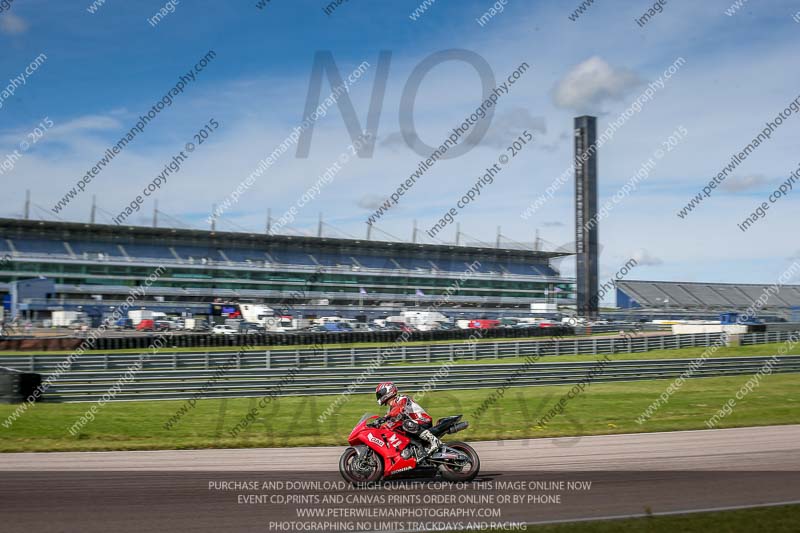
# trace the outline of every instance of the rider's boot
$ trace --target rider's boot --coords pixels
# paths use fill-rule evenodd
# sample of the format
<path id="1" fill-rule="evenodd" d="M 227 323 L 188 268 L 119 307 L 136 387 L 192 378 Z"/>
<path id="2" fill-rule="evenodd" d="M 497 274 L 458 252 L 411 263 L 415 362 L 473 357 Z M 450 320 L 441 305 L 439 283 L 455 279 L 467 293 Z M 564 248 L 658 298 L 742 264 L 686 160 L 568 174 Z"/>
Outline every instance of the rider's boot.
<path id="1" fill-rule="evenodd" d="M 435 452 L 441 447 L 442 443 L 440 439 L 439 439 L 428 430 L 426 429 L 419 434 L 419 439 L 426 441 L 429 445 L 422 457 L 421 456 L 420 460 L 427 458 Z"/>

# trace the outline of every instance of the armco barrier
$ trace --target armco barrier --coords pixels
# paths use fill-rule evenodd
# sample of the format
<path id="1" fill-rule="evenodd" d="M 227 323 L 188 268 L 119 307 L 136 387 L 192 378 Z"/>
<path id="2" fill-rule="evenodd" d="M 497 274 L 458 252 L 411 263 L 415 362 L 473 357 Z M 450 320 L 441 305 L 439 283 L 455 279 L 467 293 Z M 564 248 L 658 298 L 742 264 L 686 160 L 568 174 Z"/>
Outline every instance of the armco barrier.
<path id="1" fill-rule="evenodd" d="M 382 365 L 434 363 L 455 360 L 481 360 L 546 355 L 554 356 L 584 354 L 641 353 L 655 350 L 710 346 L 721 338 L 718 332 L 682 335 L 646 335 L 626 338 L 597 336 L 593 337 L 551 338 L 543 340 L 509 340 L 493 342 L 468 343 L 464 342 L 420 345 L 401 344 L 378 347 L 345 348 L 320 345 L 309 348 L 216 351 L 172 352 L 166 347 L 154 354 L 149 350 L 133 353 L 115 353 L 87 352 L 74 360 L 71 367 L 73 371 L 112 370 L 125 369 L 141 359 L 143 370 L 208 370 L 222 365 L 233 356 L 238 356 L 237 368 L 342 367 L 366 366 L 377 362 Z M 62 355 L 37 354 L 21 356 L 3 356 L 0 360 L 6 366 L 25 371 L 45 373 L 54 370 L 66 357 Z M 791 331 L 742 335 L 743 344 L 785 341 L 790 337 Z"/>
<path id="2" fill-rule="evenodd" d="M 118 396 L 118 400 L 187 399 L 206 386 L 210 397 L 238 397 L 262 395 L 289 375 L 289 369 L 298 369 L 298 376 L 291 387 L 281 387 L 281 394 L 300 394 L 339 393 L 361 374 L 392 378 L 405 385 L 418 386 L 433 379 L 444 365 L 423 363 L 442 363 L 450 369 L 436 380 L 436 389 L 486 387 L 505 382 L 521 364 L 501 364 L 503 358 L 518 357 L 537 362 L 525 369 L 524 374 L 514 381 L 514 386 L 577 382 L 595 362 L 575 363 L 540 362 L 539 355 L 638 353 L 650 350 L 709 346 L 719 341 L 720 334 L 692 334 L 688 335 L 655 335 L 621 338 L 606 337 L 558 338 L 539 340 L 413 345 L 402 345 L 392 348 L 334 348 L 323 346 L 311 349 L 178 353 L 86 353 L 75 360 L 70 369 L 55 381 L 43 399 L 50 401 L 91 401 L 106 391 L 130 368 L 140 362 L 142 369 Z M 677 376 L 689 366 L 690 359 L 629 360 L 609 362 L 598 381 L 653 379 Z M 735 375 L 756 372 L 769 357 L 710 358 L 695 372 L 697 376 Z M 9 367 L 47 375 L 65 360 L 63 355 L 6 356 L 0 359 Z M 742 335 L 743 344 L 786 341 L 798 334 L 791 332 L 771 332 Z M 800 356 L 780 357 L 780 372 L 800 372 Z M 447 363 L 461 359 L 492 360 L 491 364 L 476 364 L 452 366 Z"/>
<path id="3" fill-rule="evenodd" d="M 302 368 L 290 374 L 284 369 L 241 369 L 229 364 L 225 370 L 188 371 L 141 371 L 111 401 L 163 400 L 167 399 L 253 397 L 267 395 L 306 395 L 339 394 L 353 386 L 352 393 L 373 392 L 375 379 L 390 379 L 403 390 L 414 392 L 421 390 L 428 384 L 435 384 L 435 390 L 444 390 L 570 384 L 585 382 L 592 371 L 591 382 L 631 381 L 674 378 L 689 370 L 690 359 L 609 361 L 599 371 L 596 362 L 538 363 L 528 366 L 517 364 L 459 365 L 442 374 L 439 366 L 393 366 L 381 368 L 374 379 L 355 380 L 362 368 Z M 57 381 L 48 392 L 47 401 L 74 402 L 98 401 L 120 378 L 125 371 L 72 372 Z M 692 372 L 692 378 L 730 376 L 757 373 L 771 357 L 711 358 Z M 800 372 L 800 356 L 785 356 L 772 363 L 772 373 Z"/>
<path id="4" fill-rule="evenodd" d="M 40 386 L 42 379 L 40 374 L 29 372 L 23 372 L 10 368 L 0 367 L 0 403 L 20 403 L 32 395 L 35 389 Z"/>
<path id="5" fill-rule="evenodd" d="M 245 350 L 242 345 L 230 344 L 232 351 L 215 351 L 213 346 L 202 352 L 172 352 L 167 346 L 154 354 L 146 349 L 136 353 L 117 353 L 87 352 L 74 360 L 72 369 L 103 370 L 126 367 L 141 359 L 144 369 L 181 369 L 210 368 L 226 360 L 233 354 L 240 352 L 240 364 L 242 368 L 273 368 L 299 366 L 321 366 L 326 367 L 367 365 L 377 360 L 386 364 L 430 363 L 455 359 L 494 359 L 532 355 L 561 355 L 636 352 L 707 345 L 719 338 L 719 334 L 694 334 L 690 335 L 652 335 L 628 338 L 601 337 L 549 337 L 543 340 L 507 340 L 474 343 L 462 342 L 423 345 L 402 343 L 374 347 L 344 348 L 311 343 L 311 348 Z M 66 358 L 62 355 L 5 356 L 1 359 L 7 366 L 30 371 L 47 371 L 53 369 Z M 232 341 L 235 335 L 226 337 Z"/>

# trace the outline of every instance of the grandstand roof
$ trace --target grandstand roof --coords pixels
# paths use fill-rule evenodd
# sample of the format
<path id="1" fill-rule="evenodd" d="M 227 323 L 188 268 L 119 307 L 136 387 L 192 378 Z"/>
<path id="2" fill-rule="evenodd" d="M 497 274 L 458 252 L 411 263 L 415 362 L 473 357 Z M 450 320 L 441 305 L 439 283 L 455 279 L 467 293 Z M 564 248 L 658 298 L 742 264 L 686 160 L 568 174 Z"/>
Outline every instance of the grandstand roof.
<path id="1" fill-rule="evenodd" d="M 145 240 L 196 243 L 212 246 L 242 246 L 246 247 L 290 244 L 296 246 L 314 248 L 357 248 L 362 251 L 369 251 L 385 254 L 420 254 L 429 253 L 476 256 L 497 256 L 520 260 L 544 260 L 572 255 L 566 252 L 554 252 L 486 247 L 429 244 L 320 237 L 314 237 L 235 232 L 226 232 L 171 228 L 157 228 L 138 226 L 124 226 L 53 221 L 42 221 L 0 218 L 0 237 L 27 236 L 111 240 Z"/>
<path id="2" fill-rule="evenodd" d="M 617 289 L 641 307 L 650 308 L 721 309 L 744 309 L 749 307 L 757 300 L 767 298 L 763 308 L 782 309 L 800 306 L 800 285 L 782 285 L 777 292 L 773 289 L 765 293 L 772 284 L 749 284 L 654 281 L 622 280 L 616 283 Z M 621 302 L 618 294 L 618 305 L 626 307 L 625 303 Z"/>

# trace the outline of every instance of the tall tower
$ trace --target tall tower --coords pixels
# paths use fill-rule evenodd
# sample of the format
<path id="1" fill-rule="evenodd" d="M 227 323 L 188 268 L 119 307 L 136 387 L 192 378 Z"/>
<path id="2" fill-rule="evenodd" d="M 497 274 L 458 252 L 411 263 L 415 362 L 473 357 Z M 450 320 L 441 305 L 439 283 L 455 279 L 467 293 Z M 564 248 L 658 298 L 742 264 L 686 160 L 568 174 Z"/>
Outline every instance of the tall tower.
<path id="1" fill-rule="evenodd" d="M 577 312 L 580 317 L 595 318 L 598 313 L 598 249 L 597 208 L 597 164 L 596 141 L 596 116 L 581 116 L 574 119 L 575 151 L 575 189 L 577 288 Z"/>

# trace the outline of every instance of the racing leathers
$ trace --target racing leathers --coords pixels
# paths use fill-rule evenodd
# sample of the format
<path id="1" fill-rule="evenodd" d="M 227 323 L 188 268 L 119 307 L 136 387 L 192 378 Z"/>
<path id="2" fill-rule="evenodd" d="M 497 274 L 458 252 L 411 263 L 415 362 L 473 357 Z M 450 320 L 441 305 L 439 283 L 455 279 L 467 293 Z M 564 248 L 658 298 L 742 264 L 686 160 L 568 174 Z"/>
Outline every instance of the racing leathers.
<path id="1" fill-rule="evenodd" d="M 411 397 L 403 395 L 399 395 L 390 400 L 388 404 L 390 408 L 386 416 L 387 422 L 391 424 L 404 419 L 412 421 L 414 425 L 403 425 L 406 432 L 416 435 L 428 444 L 425 454 L 421 459 L 430 455 L 440 448 L 442 443 L 437 437 L 430 432 L 432 425 L 432 418 L 424 410 L 421 406 L 414 401 Z"/>

